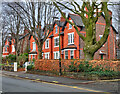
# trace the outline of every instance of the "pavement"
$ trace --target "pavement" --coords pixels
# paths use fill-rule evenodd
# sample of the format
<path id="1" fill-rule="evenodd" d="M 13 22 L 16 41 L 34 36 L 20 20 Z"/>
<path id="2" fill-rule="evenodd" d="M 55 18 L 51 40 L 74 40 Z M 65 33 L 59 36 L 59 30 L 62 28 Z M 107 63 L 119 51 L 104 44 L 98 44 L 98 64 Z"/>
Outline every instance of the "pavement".
<path id="1" fill-rule="evenodd" d="M 85 84 L 92 83 L 95 81 L 87 80 L 80 80 L 74 79 L 63 77 L 48 76 L 44 75 L 31 74 L 27 73 L 24 71 L 20 72 L 16 72 L 2 71 L 2 74 L 5 75 L 9 76 L 22 78 L 31 80 L 40 81 L 53 83 L 62 84 Z"/>

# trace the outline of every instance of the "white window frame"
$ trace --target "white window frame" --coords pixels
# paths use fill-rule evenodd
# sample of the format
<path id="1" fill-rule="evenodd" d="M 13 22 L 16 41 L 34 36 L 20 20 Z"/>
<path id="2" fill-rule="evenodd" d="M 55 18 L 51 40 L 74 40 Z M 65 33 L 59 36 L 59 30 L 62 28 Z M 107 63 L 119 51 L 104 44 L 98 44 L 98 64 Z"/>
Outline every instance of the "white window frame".
<path id="1" fill-rule="evenodd" d="M 74 57 L 74 50 L 70 50 L 70 59 L 71 57 L 72 55 L 73 57 L 72 60 Z M 73 51 L 73 55 L 71 53 L 71 51 Z"/>
<path id="2" fill-rule="evenodd" d="M 48 49 L 49 47 L 49 39 L 46 39 L 45 44 L 45 49 Z M 48 48 L 47 45 L 47 40 L 48 42 Z"/>
<path id="3" fill-rule="evenodd" d="M 12 47 L 12 52 L 15 52 L 15 48 L 13 44 Z"/>
<path id="4" fill-rule="evenodd" d="M 58 32 L 58 25 L 56 25 L 55 28 L 55 34 L 59 33 Z M 56 31 L 57 31 L 57 32 L 56 33 Z"/>
<path id="5" fill-rule="evenodd" d="M 69 22 L 69 29 L 72 29 L 72 26 Z M 72 20 L 68 20 L 71 22 L 72 22 Z"/>
<path id="6" fill-rule="evenodd" d="M 59 47 L 59 36 L 57 37 L 54 37 L 54 47 L 58 47 Z M 57 39 L 58 38 L 58 45 L 56 46 L 55 43 L 55 39 Z"/>
<path id="7" fill-rule="evenodd" d="M 65 53 L 67 51 L 68 54 L 68 52 L 68 50 L 66 50 L 65 49 Z M 69 58 L 66 58 L 66 54 L 65 55 L 65 59 L 67 59 Z M 67 53 L 67 57 L 68 55 Z"/>
<path id="8" fill-rule="evenodd" d="M 32 51 L 36 51 L 36 44 L 37 43 L 33 42 L 32 41 L 33 49 Z"/>
<path id="9" fill-rule="evenodd" d="M 47 52 L 43 54 L 45 54 L 45 59 L 49 59 L 50 53 L 51 52 Z"/>
<path id="10" fill-rule="evenodd" d="M 74 44 L 74 32 L 70 33 L 68 33 L 68 45 L 73 44 Z M 72 39 L 71 41 L 71 37 L 72 35 Z M 69 38 L 70 35 L 70 39 Z M 70 41 L 70 44 L 69 42 Z"/>
<path id="11" fill-rule="evenodd" d="M 54 53 L 54 59 L 59 59 L 59 51 L 52 52 Z M 55 55 L 58 54 L 58 57 Z"/>

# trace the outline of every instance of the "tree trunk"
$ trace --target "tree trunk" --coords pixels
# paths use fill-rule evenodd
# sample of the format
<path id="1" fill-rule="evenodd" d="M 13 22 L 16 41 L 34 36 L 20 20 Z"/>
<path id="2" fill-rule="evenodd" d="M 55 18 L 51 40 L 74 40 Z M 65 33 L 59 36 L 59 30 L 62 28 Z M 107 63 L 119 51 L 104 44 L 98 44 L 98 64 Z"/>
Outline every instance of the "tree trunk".
<path id="1" fill-rule="evenodd" d="M 85 61 L 93 60 L 94 59 L 94 55 L 90 53 L 86 52 L 84 52 L 84 57 Z"/>
<path id="2" fill-rule="evenodd" d="M 94 59 L 94 55 L 95 51 L 94 45 L 91 45 L 91 42 L 86 42 L 85 40 L 85 44 L 83 49 L 84 55 L 85 62 L 86 61 L 93 60 Z"/>
<path id="3" fill-rule="evenodd" d="M 38 54 L 38 59 L 42 59 L 42 48 L 39 44 L 38 46 L 38 50 L 39 56 Z"/>

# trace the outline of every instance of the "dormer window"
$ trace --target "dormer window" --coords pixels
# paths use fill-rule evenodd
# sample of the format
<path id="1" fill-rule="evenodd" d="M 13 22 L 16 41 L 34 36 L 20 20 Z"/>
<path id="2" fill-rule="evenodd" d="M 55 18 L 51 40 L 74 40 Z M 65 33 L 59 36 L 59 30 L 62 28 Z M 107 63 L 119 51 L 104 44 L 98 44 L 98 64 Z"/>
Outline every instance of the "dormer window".
<path id="1" fill-rule="evenodd" d="M 56 24 L 55 29 L 55 33 L 58 33 L 58 26 Z"/>
<path id="2" fill-rule="evenodd" d="M 72 26 L 69 22 L 69 29 L 72 29 Z M 69 21 L 72 22 L 72 20 Z"/>

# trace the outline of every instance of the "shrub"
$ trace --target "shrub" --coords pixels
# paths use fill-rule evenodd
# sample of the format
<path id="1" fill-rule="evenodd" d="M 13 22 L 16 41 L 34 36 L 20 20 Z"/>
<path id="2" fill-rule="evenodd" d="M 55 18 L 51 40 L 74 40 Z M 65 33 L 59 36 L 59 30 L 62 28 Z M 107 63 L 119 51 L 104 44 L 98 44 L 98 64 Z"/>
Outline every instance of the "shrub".
<path id="1" fill-rule="evenodd" d="M 69 64 L 69 69 L 67 69 L 71 72 L 76 72 L 77 70 L 77 63 L 74 64 L 74 60 L 73 63 L 72 61 L 70 66 Z"/>
<path id="2" fill-rule="evenodd" d="M 16 55 L 14 55 L 10 54 L 10 55 L 6 57 L 6 62 L 7 60 L 10 64 L 11 63 L 16 61 Z"/>
<path id="3" fill-rule="evenodd" d="M 96 70 L 92 67 L 92 66 L 91 64 L 90 66 L 88 61 L 82 61 L 84 62 L 80 62 L 80 64 L 78 66 L 79 72 L 88 72 Z"/>
<path id="4" fill-rule="evenodd" d="M 34 69 L 34 65 L 28 65 L 27 67 L 27 71 L 28 70 Z"/>
<path id="5" fill-rule="evenodd" d="M 28 60 L 28 53 L 23 53 L 25 54 L 22 54 L 19 56 L 18 57 L 19 64 L 22 66 L 24 62 Z"/>
<path id="6" fill-rule="evenodd" d="M 88 72 L 88 74 L 94 74 L 99 76 L 100 77 L 111 77 L 120 76 L 120 72 L 110 71 L 91 71 L 93 72 Z"/>

